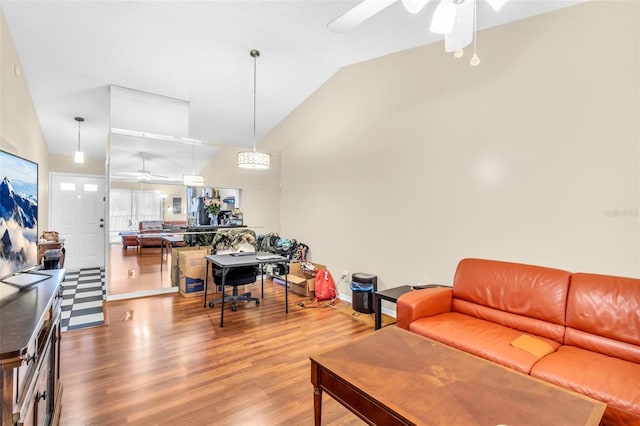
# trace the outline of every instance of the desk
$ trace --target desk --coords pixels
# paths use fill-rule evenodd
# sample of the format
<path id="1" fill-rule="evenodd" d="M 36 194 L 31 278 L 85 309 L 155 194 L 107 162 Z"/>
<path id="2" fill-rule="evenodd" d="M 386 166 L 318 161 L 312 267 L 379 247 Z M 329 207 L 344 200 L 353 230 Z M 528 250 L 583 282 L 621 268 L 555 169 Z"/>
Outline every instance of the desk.
<path id="1" fill-rule="evenodd" d="M 204 292 L 204 308 L 207 308 L 207 296 L 209 272 L 209 262 L 222 269 L 222 291 L 221 314 L 220 327 L 223 327 L 224 311 L 224 284 L 229 270 L 237 267 L 258 265 L 262 268 L 264 264 L 281 264 L 288 268 L 289 259 L 283 256 L 275 255 L 271 253 L 258 252 L 249 255 L 235 256 L 229 254 L 221 255 L 209 255 L 205 257 L 206 261 Z M 285 312 L 288 313 L 288 282 L 285 275 Z M 264 298 L 264 280 L 262 270 L 261 271 L 261 298 Z M 269 259 L 259 259 L 264 256 Z"/>
<path id="2" fill-rule="evenodd" d="M 173 247 L 177 245 L 184 246 L 184 239 L 183 235 L 164 235 L 161 237 L 160 268 L 161 273 L 162 271 L 164 259 L 164 250 L 165 246 Z"/>
<path id="3" fill-rule="evenodd" d="M 314 389 L 314 418 L 316 426 L 322 422 L 322 396 L 324 391 L 370 425 L 417 425 L 434 424 L 459 425 L 598 425 L 606 406 L 604 403 L 542 381 L 397 327 L 387 327 L 341 346 L 311 357 L 311 379 Z"/>

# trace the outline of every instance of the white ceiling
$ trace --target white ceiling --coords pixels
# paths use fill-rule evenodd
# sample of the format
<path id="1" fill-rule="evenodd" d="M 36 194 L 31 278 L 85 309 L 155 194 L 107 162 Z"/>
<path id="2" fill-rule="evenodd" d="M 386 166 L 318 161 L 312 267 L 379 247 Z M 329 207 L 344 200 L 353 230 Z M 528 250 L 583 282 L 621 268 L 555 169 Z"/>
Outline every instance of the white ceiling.
<path id="1" fill-rule="evenodd" d="M 430 33 L 428 27 L 437 2 L 432 0 L 419 15 L 410 15 L 399 1 L 347 33 L 337 34 L 327 30 L 326 24 L 356 5 L 359 1 L 157 1 L 4 1 L 0 3 L 13 37 L 50 152 L 71 156 L 77 145 L 78 129 L 74 116 L 84 116 L 81 136 L 83 149 L 87 157 L 104 158 L 109 127 L 109 84 L 188 101 L 190 105 L 189 136 L 214 145 L 251 146 L 253 115 L 253 60 L 248 53 L 252 49 L 260 50 L 257 68 L 257 137 L 258 141 L 342 67 L 402 50 L 434 42 L 442 43 L 442 36 Z M 529 0 L 512 0 L 497 14 L 482 0 L 478 0 L 478 28 L 486 28 L 570 5 L 583 1 Z M 192 150 L 185 146 L 171 153 L 174 164 L 168 165 L 159 150 L 146 166 L 152 173 L 165 174 L 182 166 L 176 166 L 177 157 L 182 153 L 188 166 L 178 174 L 192 171 Z M 125 157 L 142 151 L 129 147 L 121 151 Z M 134 167 L 129 163 L 125 167 L 134 172 L 142 166 L 139 156 Z M 205 155 L 197 155 L 197 169 L 206 163 Z M 114 156 L 112 165 L 122 163 Z"/>

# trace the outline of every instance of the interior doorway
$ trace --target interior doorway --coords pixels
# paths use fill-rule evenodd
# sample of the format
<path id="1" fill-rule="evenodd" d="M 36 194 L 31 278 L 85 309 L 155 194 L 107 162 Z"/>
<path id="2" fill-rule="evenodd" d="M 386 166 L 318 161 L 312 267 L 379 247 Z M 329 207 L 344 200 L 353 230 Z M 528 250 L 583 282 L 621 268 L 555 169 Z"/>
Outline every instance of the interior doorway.
<path id="1" fill-rule="evenodd" d="M 106 193 L 105 187 L 106 183 L 105 178 L 100 176 L 57 173 L 50 173 L 50 230 L 58 231 L 60 238 L 64 239 L 65 255 L 65 269 L 73 270 L 98 267 L 105 268 L 105 223 L 106 211 L 105 207 Z"/>

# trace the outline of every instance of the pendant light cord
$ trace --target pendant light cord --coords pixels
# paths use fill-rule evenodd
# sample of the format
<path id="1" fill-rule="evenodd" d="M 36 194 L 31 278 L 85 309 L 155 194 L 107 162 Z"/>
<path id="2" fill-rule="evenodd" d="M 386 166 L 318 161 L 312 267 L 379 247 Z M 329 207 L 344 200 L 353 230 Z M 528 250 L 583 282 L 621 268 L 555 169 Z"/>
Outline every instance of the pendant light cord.
<path id="1" fill-rule="evenodd" d="M 474 0 L 474 5 L 473 3 L 474 8 L 473 13 L 474 13 L 473 20 L 473 55 L 469 65 L 474 66 L 479 66 L 480 60 L 477 54 L 477 0 Z"/>
<path id="2" fill-rule="evenodd" d="M 195 143 L 192 143 L 192 176 L 195 176 Z"/>
<path id="3" fill-rule="evenodd" d="M 476 50 L 477 30 L 477 0 L 475 0 L 474 3 L 474 11 L 473 30 L 474 32 L 473 37 L 473 41 L 474 47 L 473 45 L 474 51 L 474 56 L 477 52 Z"/>
<path id="4" fill-rule="evenodd" d="M 81 147 L 81 124 L 84 120 L 84 118 L 82 117 L 74 117 L 74 120 L 78 122 L 78 147 L 77 151 L 79 152 Z"/>
<path id="5" fill-rule="evenodd" d="M 257 50 L 253 50 L 249 53 L 254 59 L 254 63 L 253 86 L 253 152 L 256 152 L 256 125 L 257 97 L 256 92 L 257 94 L 257 59 L 260 55 L 260 52 Z"/>

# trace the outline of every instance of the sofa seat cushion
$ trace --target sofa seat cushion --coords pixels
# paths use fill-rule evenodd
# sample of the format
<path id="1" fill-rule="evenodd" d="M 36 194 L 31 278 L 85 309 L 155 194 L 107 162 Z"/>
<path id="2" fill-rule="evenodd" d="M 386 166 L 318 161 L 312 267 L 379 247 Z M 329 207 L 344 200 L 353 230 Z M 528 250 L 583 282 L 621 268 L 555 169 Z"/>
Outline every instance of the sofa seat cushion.
<path id="1" fill-rule="evenodd" d="M 539 360 L 533 367 L 530 374 L 532 376 L 591 397 L 607 404 L 602 424 L 640 424 L 640 364 L 634 363 L 572 346 L 561 346 L 557 351 Z"/>
<path id="2" fill-rule="evenodd" d="M 409 326 L 410 331 L 441 342 L 497 363 L 527 374 L 538 360 L 536 356 L 524 350 L 511 346 L 512 341 L 524 334 L 520 331 L 494 323 L 466 315 L 454 312 L 450 312 L 428 317 L 422 318 L 412 322 Z M 537 336 L 533 336 L 549 344 L 554 350 L 559 347 L 559 343 L 553 340 Z"/>

